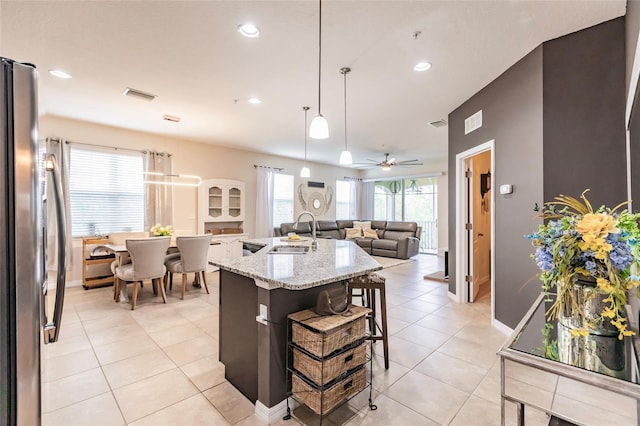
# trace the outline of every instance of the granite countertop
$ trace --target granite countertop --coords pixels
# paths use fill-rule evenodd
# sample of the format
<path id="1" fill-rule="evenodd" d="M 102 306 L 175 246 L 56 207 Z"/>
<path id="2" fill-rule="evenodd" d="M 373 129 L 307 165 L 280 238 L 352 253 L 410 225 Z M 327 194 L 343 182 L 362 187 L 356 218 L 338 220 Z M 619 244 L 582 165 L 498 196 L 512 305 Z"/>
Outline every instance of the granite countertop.
<path id="1" fill-rule="evenodd" d="M 317 239 L 318 247 L 316 251 L 309 250 L 307 254 L 267 254 L 273 245 L 311 246 L 311 237 L 298 242 L 283 241 L 279 238 L 263 238 L 261 239 L 245 239 L 244 242 L 266 246 L 252 255 L 234 259 L 217 259 L 209 262 L 214 265 L 231 272 L 258 280 L 267 284 L 269 288 L 284 288 L 290 290 L 301 290 L 347 279 L 382 269 L 382 266 L 356 244 L 348 240 L 326 239 Z"/>

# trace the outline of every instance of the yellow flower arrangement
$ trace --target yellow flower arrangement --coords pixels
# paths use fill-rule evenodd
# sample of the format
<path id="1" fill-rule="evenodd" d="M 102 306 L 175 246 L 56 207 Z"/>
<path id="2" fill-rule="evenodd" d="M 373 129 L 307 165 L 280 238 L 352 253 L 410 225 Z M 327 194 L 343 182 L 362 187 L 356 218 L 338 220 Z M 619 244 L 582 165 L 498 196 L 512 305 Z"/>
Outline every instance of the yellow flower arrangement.
<path id="1" fill-rule="evenodd" d="M 155 236 L 171 236 L 173 233 L 173 229 L 171 225 L 166 226 L 162 226 L 159 224 L 155 224 L 150 230 L 151 233 Z"/>
<path id="2" fill-rule="evenodd" d="M 556 319 L 561 314 L 577 313 L 584 318 L 583 326 L 570 331 L 575 336 L 585 336 L 596 327 L 609 325 L 614 326 L 620 340 L 636 333 L 629 329 L 624 310 L 627 302 L 627 292 L 633 289 L 639 291 L 640 277 L 632 274 L 632 267 L 640 267 L 640 231 L 638 225 L 640 214 L 633 214 L 626 211 L 616 212 L 628 202 L 621 203 L 612 210 L 603 206 L 595 210 L 585 196 L 586 190 L 581 195 L 581 200 L 560 194 L 553 202 L 545 203 L 541 215 L 545 222 L 535 233 L 527 236 L 536 248 L 533 257 L 542 271 L 540 275 L 545 293 L 556 293 L 556 298 L 546 314 L 551 319 Z M 586 316 L 576 296 L 576 289 L 583 280 L 592 281 L 593 291 L 589 291 L 587 297 L 595 297 L 596 290 L 601 293 L 603 307 L 596 318 Z"/>

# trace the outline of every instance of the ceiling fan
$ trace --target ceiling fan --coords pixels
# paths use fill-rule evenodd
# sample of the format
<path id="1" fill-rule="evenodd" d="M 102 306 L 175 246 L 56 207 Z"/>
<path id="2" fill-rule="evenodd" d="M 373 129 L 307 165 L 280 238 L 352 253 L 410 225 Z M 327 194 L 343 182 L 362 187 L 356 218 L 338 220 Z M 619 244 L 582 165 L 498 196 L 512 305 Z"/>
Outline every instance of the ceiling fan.
<path id="1" fill-rule="evenodd" d="M 390 153 L 384 153 L 385 159 L 379 162 L 371 159 L 366 159 L 370 162 L 366 163 L 352 163 L 358 167 L 381 167 L 384 171 L 390 170 L 392 166 L 399 166 L 404 167 L 422 165 L 423 163 L 416 159 L 412 160 L 396 161 L 395 157 L 389 158 Z"/>

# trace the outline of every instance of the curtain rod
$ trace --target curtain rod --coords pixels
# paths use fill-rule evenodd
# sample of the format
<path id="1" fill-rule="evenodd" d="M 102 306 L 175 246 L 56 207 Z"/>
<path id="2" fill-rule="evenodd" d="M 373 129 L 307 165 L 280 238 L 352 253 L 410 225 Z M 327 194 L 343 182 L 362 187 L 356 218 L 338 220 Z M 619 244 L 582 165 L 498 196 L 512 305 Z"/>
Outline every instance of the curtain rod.
<path id="1" fill-rule="evenodd" d="M 363 179 L 362 178 L 352 177 L 344 176 L 343 179 L 346 180 L 363 181 Z"/>
<path id="2" fill-rule="evenodd" d="M 79 145 L 91 147 L 96 147 L 110 149 L 118 151 L 124 151 L 135 152 L 145 154 L 159 154 L 163 155 L 166 154 L 169 158 L 173 155 L 169 153 L 164 153 L 156 152 L 148 150 L 140 150 L 128 148 L 117 147 L 97 144 L 93 144 L 71 141 L 65 140 L 63 143 L 73 145 Z M 62 141 L 58 138 L 46 138 L 53 142 L 59 143 Z"/>
<path id="3" fill-rule="evenodd" d="M 284 170 L 284 168 L 273 167 L 267 166 L 258 165 L 254 164 L 254 168 L 262 168 L 275 170 L 280 171 Z"/>

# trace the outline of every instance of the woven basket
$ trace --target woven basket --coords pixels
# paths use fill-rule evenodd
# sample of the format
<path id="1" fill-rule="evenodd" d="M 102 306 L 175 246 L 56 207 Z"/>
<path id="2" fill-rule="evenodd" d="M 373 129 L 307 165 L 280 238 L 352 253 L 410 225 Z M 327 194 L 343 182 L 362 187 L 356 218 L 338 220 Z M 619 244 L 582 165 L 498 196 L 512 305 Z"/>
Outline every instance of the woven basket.
<path id="1" fill-rule="evenodd" d="M 292 391 L 295 397 L 309 407 L 314 413 L 325 415 L 366 387 L 367 383 L 366 376 L 366 369 L 362 368 L 337 383 L 325 391 L 321 391 L 312 387 L 296 375 L 292 375 Z"/>
<path id="2" fill-rule="evenodd" d="M 362 342 L 358 346 L 336 356 L 322 360 L 317 360 L 295 348 L 293 352 L 293 364 L 295 369 L 303 375 L 319 385 L 324 385 L 350 370 L 352 370 L 366 362 L 366 347 Z"/>
<path id="3" fill-rule="evenodd" d="M 365 331 L 365 317 L 361 316 L 355 320 L 339 326 L 326 332 L 320 332 L 308 329 L 295 321 L 292 325 L 292 339 L 294 343 L 316 356 L 323 357 L 356 341 L 364 337 Z M 333 317 L 337 317 L 336 320 L 340 320 L 340 315 L 325 317 L 327 321 L 331 321 Z"/>

